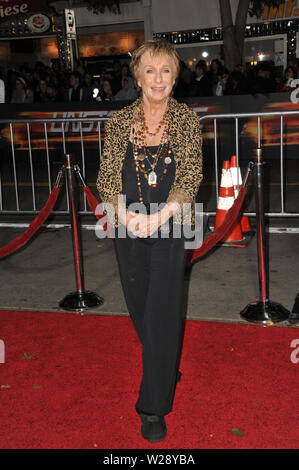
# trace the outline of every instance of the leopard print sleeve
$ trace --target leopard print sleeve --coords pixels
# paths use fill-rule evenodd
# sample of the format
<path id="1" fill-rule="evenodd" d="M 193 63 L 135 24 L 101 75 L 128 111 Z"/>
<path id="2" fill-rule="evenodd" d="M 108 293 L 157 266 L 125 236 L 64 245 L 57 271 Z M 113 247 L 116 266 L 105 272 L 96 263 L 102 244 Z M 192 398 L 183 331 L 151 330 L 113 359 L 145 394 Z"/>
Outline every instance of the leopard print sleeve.
<path id="1" fill-rule="evenodd" d="M 182 158 L 180 159 L 180 163 L 176 170 L 176 175 L 174 183 L 169 193 L 167 202 L 177 202 L 180 206 L 181 213 L 183 213 L 183 204 L 192 204 L 196 197 L 203 177 L 202 172 L 202 134 L 199 123 L 198 117 L 194 111 L 186 108 L 185 121 L 180 138 L 180 146 Z"/>
<path id="2" fill-rule="evenodd" d="M 115 140 L 117 137 L 117 123 L 116 116 L 112 116 L 107 122 L 105 130 L 105 137 L 102 152 L 102 156 L 99 170 L 96 182 L 97 189 L 107 214 L 108 220 L 113 226 L 117 220 L 116 216 L 119 201 L 120 191 L 118 188 L 119 185 L 116 179 L 117 174 L 115 166 L 116 162 L 114 152 L 115 144 L 116 144 Z"/>

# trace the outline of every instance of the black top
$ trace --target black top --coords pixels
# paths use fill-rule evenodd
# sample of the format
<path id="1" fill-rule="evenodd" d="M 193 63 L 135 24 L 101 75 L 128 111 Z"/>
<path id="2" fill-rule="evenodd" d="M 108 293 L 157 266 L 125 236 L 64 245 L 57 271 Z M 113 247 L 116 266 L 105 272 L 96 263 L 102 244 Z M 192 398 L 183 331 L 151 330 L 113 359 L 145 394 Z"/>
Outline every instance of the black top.
<path id="1" fill-rule="evenodd" d="M 73 87 L 71 94 L 70 101 L 72 102 L 76 102 L 80 101 L 80 94 L 81 88 L 79 87 L 76 88 L 78 89 L 74 89 Z"/>
<path id="2" fill-rule="evenodd" d="M 172 153 L 166 153 L 172 159 L 169 164 L 165 164 L 165 157 L 159 158 L 155 171 L 157 175 L 157 186 L 154 188 L 149 185 L 142 172 L 139 172 L 140 176 L 141 188 L 143 203 L 149 212 L 149 203 L 166 203 L 170 189 L 174 181 L 175 175 L 175 161 Z M 129 142 L 127 148 L 122 170 L 122 194 L 126 195 L 127 208 L 130 203 L 133 203 L 139 202 L 139 196 L 137 184 L 137 177 L 136 166 L 133 154 L 133 147 L 131 142 Z M 149 146 L 147 148 L 150 154 L 154 154 L 157 150 L 159 146 Z M 147 170 L 151 167 L 146 158 L 142 163 L 144 163 Z M 163 173 L 164 169 L 168 170 L 166 174 Z M 153 159 L 149 157 L 149 161 L 152 163 Z M 163 176 L 162 182 L 159 180 Z"/>

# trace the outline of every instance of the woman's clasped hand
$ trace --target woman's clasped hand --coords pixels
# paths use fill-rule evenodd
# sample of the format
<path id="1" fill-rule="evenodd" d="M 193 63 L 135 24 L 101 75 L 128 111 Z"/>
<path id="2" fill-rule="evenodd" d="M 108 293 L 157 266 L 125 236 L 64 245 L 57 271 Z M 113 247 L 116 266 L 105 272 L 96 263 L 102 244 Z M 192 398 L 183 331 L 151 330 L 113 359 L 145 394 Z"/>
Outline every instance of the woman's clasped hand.
<path id="1" fill-rule="evenodd" d="M 161 213 L 159 212 L 150 215 L 142 213 L 135 213 L 127 211 L 122 211 L 124 212 L 119 212 L 118 216 L 121 223 L 127 227 L 127 230 L 137 237 L 143 238 L 152 236 L 159 228 L 161 226 L 162 220 Z"/>

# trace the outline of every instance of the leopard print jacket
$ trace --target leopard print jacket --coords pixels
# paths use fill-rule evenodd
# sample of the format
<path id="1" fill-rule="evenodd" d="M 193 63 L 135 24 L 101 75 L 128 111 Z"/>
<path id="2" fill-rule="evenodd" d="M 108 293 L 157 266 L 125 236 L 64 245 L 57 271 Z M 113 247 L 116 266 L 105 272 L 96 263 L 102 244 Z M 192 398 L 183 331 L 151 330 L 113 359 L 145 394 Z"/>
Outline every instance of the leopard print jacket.
<path id="1" fill-rule="evenodd" d="M 170 113 L 169 130 L 169 142 L 175 158 L 176 166 L 175 178 L 166 202 L 178 202 L 181 210 L 173 216 L 173 223 L 194 225 L 195 220 L 193 203 L 197 194 L 202 177 L 202 135 L 199 124 L 199 119 L 195 112 L 184 103 L 179 103 L 174 99 L 170 97 L 169 109 Z M 96 183 L 99 194 L 106 210 L 108 220 L 114 227 L 118 227 L 117 208 L 122 198 L 122 166 L 129 140 L 134 109 L 140 104 L 140 97 L 135 102 L 114 113 L 107 123 L 100 167 Z M 185 211 L 188 206 L 189 210 Z"/>

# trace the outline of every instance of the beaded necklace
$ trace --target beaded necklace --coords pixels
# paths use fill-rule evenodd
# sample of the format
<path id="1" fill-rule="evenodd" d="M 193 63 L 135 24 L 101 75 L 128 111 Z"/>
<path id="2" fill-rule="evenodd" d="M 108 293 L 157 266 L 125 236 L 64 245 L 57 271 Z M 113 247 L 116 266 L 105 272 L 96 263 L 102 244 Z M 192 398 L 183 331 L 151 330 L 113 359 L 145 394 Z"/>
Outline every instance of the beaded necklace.
<path id="1" fill-rule="evenodd" d="M 167 168 L 172 160 L 170 157 L 171 151 L 169 147 L 169 107 L 168 107 L 162 119 L 159 123 L 155 132 L 151 133 L 149 130 L 145 120 L 144 112 L 141 105 L 136 111 L 132 121 L 133 153 L 136 168 L 137 184 L 139 201 L 143 202 L 140 177 L 142 174 L 152 188 L 156 188 L 158 183 L 158 177 L 155 169 L 160 159 L 164 158 L 164 168 L 162 175 L 159 179 L 159 183 L 162 181 L 167 172 Z M 146 135 L 155 136 L 163 125 L 164 127 L 156 154 L 152 155 L 147 147 Z M 146 168 L 145 161 L 149 163 L 149 168 Z M 152 163 L 149 158 L 153 159 Z"/>

